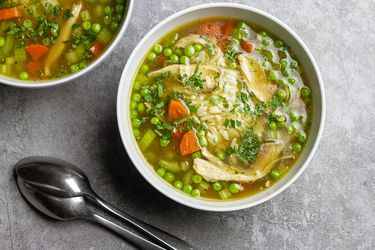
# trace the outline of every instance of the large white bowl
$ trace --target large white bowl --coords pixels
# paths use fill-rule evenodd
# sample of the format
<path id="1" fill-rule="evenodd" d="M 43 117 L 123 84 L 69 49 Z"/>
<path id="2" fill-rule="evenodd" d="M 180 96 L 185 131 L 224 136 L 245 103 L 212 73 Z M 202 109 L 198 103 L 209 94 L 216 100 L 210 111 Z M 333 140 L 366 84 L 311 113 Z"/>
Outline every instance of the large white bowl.
<path id="1" fill-rule="evenodd" d="M 134 0 L 126 0 L 126 6 L 123 20 L 119 31 L 115 38 L 110 45 L 105 51 L 102 55 L 82 70 L 81 70 L 76 73 L 68 75 L 67 76 L 50 80 L 36 81 L 24 81 L 14 78 L 8 77 L 0 74 L 0 83 L 16 87 L 27 88 L 42 88 L 53 87 L 65 83 L 69 82 L 87 73 L 93 69 L 103 61 L 114 49 L 121 38 L 124 34 L 130 20 L 133 8 L 133 4 Z"/>
<path id="2" fill-rule="evenodd" d="M 325 101 L 323 83 L 317 66 L 311 54 L 305 45 L 295 32 L 279 20 L 271 15 L 257 9 L 244 5 L 225 3 L 214 3 L 196 6 L 181 11 L 169 17 L 160 23 L 149 32 L 136 47 L 128 60 L 123 72 L 118 90 L 117 109 L 118 124 L 122 140 L 129 156 L 136 167 L 141 174 L 149 183 L 166 196 L 182 204 L 193 208 L 210 211 L 232 211 L 251 207 L 264 202 L 275 196 L 284 190 L 296 180 L 307 166 L 316 150 L 323 130 L 325 114 Z M 182 25 L 194 20 L 209 17 L 230 17 L 245 20 L 260 26 L 278 36 L 290 46 L 297 56 L 310 82 L 313 100 L 313 118 L 311 132 L 310 136 L 298 161 L 288 174 L 282 179 L 271 187 L 256 195 L 238 200 L 228 201 L 212 201 L 192 198 L 175 189 L 157 175 L 143 156 L 132 133 L 131 120 L 129 112 L 129 107 L 131 96 L 132 82 L 137 72 L 138 67 L 149 49 L 168 32 Z"/>

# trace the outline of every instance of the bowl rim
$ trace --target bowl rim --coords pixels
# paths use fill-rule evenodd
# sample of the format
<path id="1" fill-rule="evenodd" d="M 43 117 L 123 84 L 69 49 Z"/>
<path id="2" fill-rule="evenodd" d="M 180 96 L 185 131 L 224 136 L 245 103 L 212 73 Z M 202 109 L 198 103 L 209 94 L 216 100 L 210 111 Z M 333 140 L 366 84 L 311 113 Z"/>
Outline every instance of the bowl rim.
<path id="1" fill-rule="evenodd" d="M 65 77 L 55 79 L 39 81 L 22 81 L 15 78 L 0 75 L 0 84 L 8 85 L 9 86 L 22 88 L 33 89 L 37 89 L 44 88 L 53 87 L 67 83 L 72 81 L 84 75 L 92 70 L 98 66 L 104 59 L 108 57 L 117 45 L 124 34 L 129 24 L 132 14 L 133 10 L 134 0 L 127 0 L 128 3 L 122 23 L 121 28 L 117 34 L 115 38 L 110 45 L 100 57 L 95 60 L 85 68 L 77 73 L 71 74 Z"/>
<path id="2" fill-rule="evenodd" d="M 194 6 L 181 10 L 163 20 L 148 32 L 133 50 L 125 66 L 120 81 L 117 96 L 117 118 L 120 135 L 124 146 L 132 162 L 138 171 L 143 177 L 150 184 L 157 190 L 169 198 L 183 205 L 199 210 L 217 212 L 225 212 L 241 210 L 255 206 L 265 202 L 271 199 L 285 190 L 299 177 L 309 164 L 315 153 L 323 133 L 326 111 L 324 84 L 316 62 L 308 48 L 299 36 L 287 25 L 277 18 L 266 12 L 253 7 L 242 4 L 232 3 L 208 3 Z M 242 204 L 234 204 L 230 206 L 223 207 L 207 206 L 198 202 L 188 202 L 167 192 L 164 188 L 157 185 L 147 176 L 145 171 L 150 171 L 144 164 L 136 161 L 135 157 L 131 153 L 131 147 L 137 147 L 131 140 L 127 140 L 127 133 L 131 133 L 131 131 L 126 131 L 125 126 L 123 122 L 129 119 L 126 115 L 122 113 L 122 98 L 125 86 L 125 79 L 134 58 L 145 42 L 156 32 L 166 24 L 183 15 L 202 9 L 216 8 L 223 7 L 235 8 L 255 13 L 261 15 L 277 24 L 288 31 L 291 36 L 296 40 L 305 52 L 313 67 L 314 72 L 316 75 L 318 84 L 320 88 L 321 108 L 320 122 L 315 140 L 305 160 L 298 171 L 283 185 L 272 192 L 257 200 Z M 213 204 L 218 202 L 213 201 L 201 200 Z M 228 204 L 237 200 L 225 202 Z M 121 119 L 124 115 L 126 119 Z"/>

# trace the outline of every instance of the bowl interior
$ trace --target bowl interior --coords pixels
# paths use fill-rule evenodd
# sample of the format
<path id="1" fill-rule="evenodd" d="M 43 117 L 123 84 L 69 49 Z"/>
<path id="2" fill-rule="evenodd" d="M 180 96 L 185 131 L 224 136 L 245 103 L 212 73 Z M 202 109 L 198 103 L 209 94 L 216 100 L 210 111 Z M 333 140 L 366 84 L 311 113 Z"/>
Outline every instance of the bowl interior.
<path id="1" fill-rule="evenodd" d="M 117 34 L 111 43 L 104 52 L 103 54 L 102 54 L 85 68 L 76 73 L 72 74 L 59 78 L 50 80 L 34 81 L 20 81 L 20 80 L 2 75 L 0 75 L 0 83 L 16 87 L 29 88 L 43 88 L 55 86 L 71 81 L 85 74 L 93 69 L 110 54 L 120 40 L 126 29 L 130 20 L 133 7 L 134 0 L 126 0 L 126 6 L 123 19 L 121 25 L 121 27 Z"/>
<path id="2" fill-rule="evenodd" d="M 182 204 L 199 209 L 213 211 L 229 211 L 241 209 L 253 206 L 268 200 L 282 191 L 292 183 L 302 172 L 307 165 L 316 149 L 322 131 L 324 118 L 324 92 L 322 83 L 318 69 L 309 51 L 297 35 L 292 30 L 275 18 L 264 12 L 243 5 L 229 4 L 206 4 L 208 5 L 197 6 L 180 12 L 166 19 L 158 25 L 146 35 L 133 52 L 128 61 L 122 76 L 119 88 L 117 104 L 117 113 L 120 132 L 125 147 L 132 161 L 139 171 L 148 182 L 165 195 L 174 200 Z M 309 139 L 298 161 L 286 176 L 271 187 L 262 192 L 250 197 L 239 200 L 222 202 L 191 198 L 176 190 L 155 174 L 151 167 L 143 157 L 132 134 L 131 121 L 129 114 L 129 105 L 133 78 L 136 74 L 138 67 L 148 50 L 167 33 L 176 28 L 191 21 L 210 17 L 227 17 L 245 20 L 264 28 L 272 33 L 276 35 L 292 48 L 303 67 L 306 75 L 310 82 L 313 100 L 313 121 Z"/>

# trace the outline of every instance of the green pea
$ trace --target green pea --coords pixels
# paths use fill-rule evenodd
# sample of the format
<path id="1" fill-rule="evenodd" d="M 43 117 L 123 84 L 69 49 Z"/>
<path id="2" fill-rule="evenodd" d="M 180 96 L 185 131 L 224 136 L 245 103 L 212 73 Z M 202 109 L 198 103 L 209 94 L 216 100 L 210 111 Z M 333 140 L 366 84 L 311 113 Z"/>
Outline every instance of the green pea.
<path id="1" fill-rule="evenodd" d="M 194 153 L 193 152 L 192 157 L 193 159 L 200 158 L 201 158 L 201 152 L 199 151 Z"/>
<path id="2" fill-rule="evenodd" d="M 190 184 L 185 184 L 183 187 L 183 192 L 188 193 L 186 194 L 190 194 L 192 192 L 193 188 Z"/>
<path id="3" fill-rule="evenodd" d="M 78 65 L 80 69 L 82 69 L 86 67 L 87 66 L 85 62 L 83 61 L 81 61 L 81 63 L 80 61 Z"/>
<path id="4" fill-rule="evenodd" d="M 282 41 L 278 40 L 274 43 L 274 44 L 276 48 L 281 48 L 283 45 Z"/>
<path id="5" fill-rule="evenodd" d="M 146 74 L 148 73 L 150 69 L 148 65 L 144 64 L 143 64 L 140 69 L 141 73 Z"/>
<path id="6" fill-rule="evenodd" d="M 294 84 L 295 84 L 296 80 L 293 78 L 289 78 L 288 81 L 289 83 Z"/>
<path id="7" fill-rule="evenodd" d="M 79 71 L 79 66 L 76 64 L 74 64 L 70 66 L 70 69 L 72 73 L 75 73 Z"/>
<path id="8" fill-rule="evenodd" d="M 220 152 L 219 150 L 216 154 L 217 158 L 219 158 L 221 160 L 225 160 L 226 157 L 225 152 L 220 150 Z"/>
<path id="9" fill-rule="evenodd" d="M 281 100 L 285 100 L 286 96 L 286 92 L 283 90 L 278 90 L 276 93 L 276 94 Z"/>
<path id="10" fill-rule="evenodd" d="M 91 30 L 95 33 L 99 33 L 101 30 L 101 25 L 99 23 L 95 23 L 91 26 Z"/>
<path id="11" fill-rule="evenodd" d="M 204 137 L 203 137 L 199 139 L 199 142 L 202 147 L 206 147 L 208 143 L 206 138 Z"/>
<path id="12" fill-rule="evenodd" d="M 182 64 L 188 65 L 190 62 L 190 61 L 189 57 L 188 57 L 184 55 L 182 56 L 181 56 L 180 60 Z"/>
<path id="13" fill-rule="evenodd" d="M 112 15 L 113 11 L 113 10 L 112 6 L 106 6 L 104 9 L 105 14 L 110 15 Z"/>
<path id="14" fill-rule="evenodd" d="M 283 76 L 288 77 L 289 75 L 289 73 L 286 69 L 281 71 Z"/>
<path id="15" fill-rule="evenodd" d="M 290 64 L 290 68 L 292 69 L 296 69 L 298 66 L 298 65 L 297 61 L 292 61 Z"/>
<path id="16" fill-rule="evenodd" d="M 270 80 L 276 80 L 277 79 L 277 75 L 275 71 L 270 71 L 268 76 Z"/>
<path id="17" fill-rule="evenodd" d="M 118 3 L 115 7 L 116 14 L 117 13 L 123 13 L 125 9 L 125 7 L 123 5 L 119 4 Z"/>
<path id="18" fill-rule="evenodd" d="M 90 30 L 91 26 L 91 22 L 87 21 L 86 21 L 82 23 L 82 28 L 87 31 L 88 30 Z"/>
<path id="19" fill-rule="evenodd" d="M 141 96 L 145 96 L 149 93 L 149 89 L 147 88 L 142 88 L 142 90 L 140 92 Z"/>
<path id="20" fill-rule="evenodd" d="M 270 129 L 275 130 L 277 129 L 277 125 L 276 122 L 273 121 L 269 123 L 269 125 Z"/>
<path id="21" fill-rule="evenodd" d="M 155 52 L 150 52 L 147 56 L 147 60 L 152 61 L 154 61 L 155 60 L 157 56 Z"/>
<path id="22" fill-rule="evenodd" d="M 286 126 L 286 122 L 284 121 L 278 121 L 277 123 L 277 127 L 280 128 L 284 128 Z"/>
<path id="23" fill-rule="evenodd" d="M 194 46 L 190 45 L 184 48 L 184 54 L 189 57 L 192 57 L 195 53 L 195 51 Z"/>
<path id="24" fill-rule="evenodd" d="M 181 190 L 183 187 L 183 182 L 179 180 L 178 180 L 174 182 L 174 187 L 179 190 Z"/>
<path id="25" fill-rule="evenodd" d="M 136 102 L 140 102 L 141 98 L 141 95 L 137 93 L 135 93 L 134 95 L 133 93 L 132 100 Z"/>
<path id="26" fill-rule="evenodd" d="M 144 113 L 146 109 L 145 104 L 143 103 L 139 103 L 137 109 L 140 113 Z"/>
<path id="27" fill-rule="evenodd" d="M 194 175 L 192 178 L 193 182 L 197 184 L 200 184 L 202 181 L 202 176 L 198 175 Z"/>
<path id="28" fill-rule="evenodd" d="M 169 145 L 170 141 L 166 139 L 161 139 L 160 141 L 160 145 L 161 147 L 165 147 Z"/>
<path id="29" fill-rule="evenodd" d="M 240 191 L 241 187 L 241 185 L 237 183 L 232 183 L 229 187 L 229 191 L 232 193 L 238 193 Z"/>
<path id="30" fill-rule="evenodd" d="M 132 124 L 133 128 L 139 128 L 140 127 L 142 123 L 141 120 L 136 118 L 137 119 L 134 119 L 132 120 Z"/>
<path id="31" fill-rule="evenodd" d="M 270 45 L 270 41 L 266 39 L 262 41 L 262 44 L 265 46 L 269 46 Z"/>
<path id="32" fill-rule="evenodd" d="M 138 117 L 138 112 L 136 110 L 132 110 L 130 113 L 130 117 L 133 119 Z"/>
<path id="33" fill-rule="evenodd" d="M 282 69 L 286 69 L 286 68 L 288 64 L 288 63 L 285 59 L 281 59 L 280 62 L 281 67 Z"/>
<path id="34" fill-rule="evenodd" d="M 229 155 L 233 154 L 234 152 L 234 150 L 230 147 L 226 149 L 226 154 Z"/>
<path id="35" fill-rule="evenodd" d="M 302 134 L 299 134 L 297 140 L 299 143 L 305 143 L 306 139 L 306 136 Z"/>
<path id="36" fill-rule="evenodd" d="M 212 184 L 213 189 L 217 191 L 220 191 L 222 189 L 222 185 L 218 182 L 216 182 Z"/>
<path id="37" fill-rule="evenodd" d="M 174 174 L 170 172 L 166 172 L 164 176 L 164 179 L 168 182 L 173 182 L 175 178 Z"/>
<path id="38" fill-rule="evenodd" d="M 271 178 L 275 180 L 279 178 L 280 177 L 280 173 L 276 170 L 272 170 L 271 173 Z"/>
<path id="39" fill-rule="evenodd" d="M 198 189 L 194 189 L 194 191 L 193 189 L 191 193 L 192 197 L 199 197 L 200 195 L 200 190 Z"/>
<path id="40" fill-rule="evenodd" d="M 153 51 L 158 54 L 162 53 L 163 49 L 162 45 L 160 44 L 155 44 L 153 47 Z"/>
<path id="41" fill-rule="evenodd" d="M 195 44 L 194 47 L 195 51 L 198 52 L 202 51 L 203 50 L 203 46 L 200 44 Z"/>
<path id="42" fill-rule="evenodd" d="M 23 25 L 25 28 L 31 28 L 32 27 L 32 23 L 29 19 L 25 19 L 27 20 L 24 20 Z"/>
<path id="43" fill-rule="evenodd" d="M 138 102 L 132 101 L 130 103 L 130 108 L 131 110 L 135 110 L 136 109 L 138 104 L 136 103 Z"/>
<path id="44" fill-rule="evenodd" d="M 19 73 L 19 78 L 22 80 L 27 80 L 29 78 L 29 74 L 25 71 L 23 71 Z"/>
<path id="45" fill-rule="evenodd" d="M 162 168 L 160 168 L 156 171 L 157 173 L 160 177 L 164 177 L 164 176 L 166 173 L 166 169 Z"/>
<path id="46" fill-rule="evenodd" d="M 173 61 L 171 62 L 175 64 L 179 63 L 179 58 L 176 54 L 172 54 L 171 56 L 170 54 L 170 60 Z"/>
<path id="47" fill-rule="evenodd" d="M 115 20 L 119 22 L 121 22 L 123 18 L 122 14 L 120 13 L 119 13 L 115 15 Z"/>
<path id="48" fill-rule="evenodd" d="M 156 117 L 152 117 L 150 123 L 151 121 L 151 124 L 155 125 L 159 123 L 159 119 Z"/>
<path id="49" fill-rule="evenodd" d="M 292 150 L 297 153 L 301 152 L 302 150 L 302 145 L 299 143 L 294 143 L 292 147 Z"/>
<path id="50" fill-rule="evenodd" d="M 283 87 L 287 86 L 287 82 L 286 84 L 285 80 L 281 79 L 278 81 L 278 85 L 281 87 Z"/>
<path id="51" fill-rule="evenodd" d="M 309 88 L 305 87 L 304 86 L 301 90 L 301 93 L 302 97 L 307 98 L 305 97 L 309 97 L 311 93 Z"/>
<path id="52" fill-rule="evenodd" d="M 265 61 L 263 61 L 261 65 L 264 69 L 265 68 L 269 65 L 269 62 Z"/>
<path id="53" fill-rule="evenodd" d="M 140 130 L 136 129 L 133 129 L 133 134 L 135 137 L 139 137 L 140 135 Z"/>
<path id="54" fill-rule="evenodd" d="M 298 118 L 298 114 L 295 112 L 290 112 L 289 116 L 292 121 L 296 121 Z"/>
<path id="55" fill-rule="evenodd" d="M 165 48 L 163 52 L 164 55 L 168 57 L 171 55 L 172 55 L 173 51 L 169 48 Z"/>
<path id="56" fill-rule="evenodd" d="M 198 130 L 200 131 L 196 131 L 198 132 L 196 133 L 198 137 L 198 138 L 202 138 L 204 135 L 204 131 L 202 130 Z"/>
<path id="57" fill-rule="evenodd" d="M 113 21 L 110 26 L 110 29 L 113 31 L 117 31 L 119 29 L 120 25 L 118 22 L 114 21 Z"/>

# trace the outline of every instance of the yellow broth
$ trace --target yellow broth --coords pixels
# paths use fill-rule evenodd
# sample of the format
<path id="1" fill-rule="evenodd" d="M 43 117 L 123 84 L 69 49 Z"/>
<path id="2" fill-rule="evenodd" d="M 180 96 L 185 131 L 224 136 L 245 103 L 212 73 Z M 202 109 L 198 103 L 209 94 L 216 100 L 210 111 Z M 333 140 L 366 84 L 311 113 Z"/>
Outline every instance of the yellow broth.
<path id="1" fill-rule="evenodd" d="M 215 200 L 229 200 L 242 198 L 256 194 L 271 186 L 279 180 L 293 167 L 299 156 L 307 139 L 311 123 L 312 109 L 312 102 L 308 82 L 296 57 L 285 44 L 275 36 L 252 24 L 238 20 L 223 18 L 198 20 L 184 25 L 166 35 L 152 48 L 144 59 L 134 80 L 132 98 L 130 106 L 130 116 L 132 120 L 134 135 L 146 159 L 154 168 L 157 174 L 171 184 L 172 187 L 194 197 Z M 204 38 L 215 36 L 215 46 L 222 51 L 226 66 L 222 66 L 237 72 L 243 69 L 237 58 L 242 54 L 249 54 L 258 61 L 262 68 L 262 74 L 267 75 L 269 81 L 277 87 L 277 91 L 268 103 L 257 100 L 249 89 L 247 99 L 262 107 L 257 110 L 247 111 L 253 115 L 255 120 L 246 124 L 232 120 L 223 125 L 230 129 L 239 129 L 241 135 L 236 138 L 242 141 L 236 149 L 232 148 L 233 140 L 222 140 L 218 143 L 201 141 L 200 133 L 207 139 L 210 131 L 204 127 L 204 120 L 197 124 L 188 125 L 190 116 L 199 117 L 198 112 L 194 113 L 194 105 L 188 105 L 200 96 L 205 100 L 211 97 L 210 104 L 212 108 L 225 101 L 221 100 L 211 100 L 219 87 L 215 87 L 212 91 L 207 93 L 198 88 L 198 93 L 189 95 L 195 97 L 193 101 L 183 99 L 187 96 L 176 95 L 176 89 L 193 88 L 186 93 L 194 92 L 194 87 L 185 85 L 183 76 L 176 76 L 169 73 L 163 77 L 157 77 L 149 76 L 150 72 L 154 72 L 170 65 L 193 65 L 190 60 L 199 66 L 202 51 L 209 55 L 210 45 L 209 41 L 203 46 L 197 46 L 193 54 L 188 50 L 177 48 L 178 41 L 192 34 L 197 34 Z M 285 137 L 285 144 L 279 158 L 265 175 L 253 182 L 212 180 L 197 173 L 193 167 L 195 158 L 202 158 L 207 160 L 200 150 L 190 154 L 182 155 L 181 145 L 181 136 L 174 136 L 180 133 L 184 134 L 192 130 L 194 131 L 201 148 L 205 148 L 212 153 L 226 165 L 236 164 L 240 168 L 251 169 L 253 163 L 256 159 L 250 157 L 250 161 L 244 160 L 240 150 L 244 144 L 245 139 L 252 137 L 257 138 L 261 146 L 274 138 Z M 189 110 L 189 114 L 185 117 L 174 119 L 169 118 L 169 108 L 171 100 L 180 100 Z M 162 90 L 155 103 L 149 96 L 155 85 L 160 85 Z M 158 103 L 164 103 L 159 109 L 160 113 L 154 113 L 153 108 Z M 252 149 L 259 158 L 255 143 Z M 295 101 L 299 103 L 298 109 L 293 109 Z M 159 124 L 167 124 L 171 132 Z M 251 34 L 240 33 L 242 29 Z M 248 42 L 253 47 L 249 52 Z M 284 112 L 281 116 L 276 112 Z M 232 47 L 237 50 L 231 52 Z M 222 41 L 224 45 L 217 42 Z"/>
<path id="2" fill-rule="evenodd" d="M 100 56 L 106 49 L 110 45 L 121 25 L 126 6 L 126 0 L 22 0 L 5 0 L 0 3 L 0 74 L 23 80 L 46 80 L 58 78 L 80 71 Z"/>

